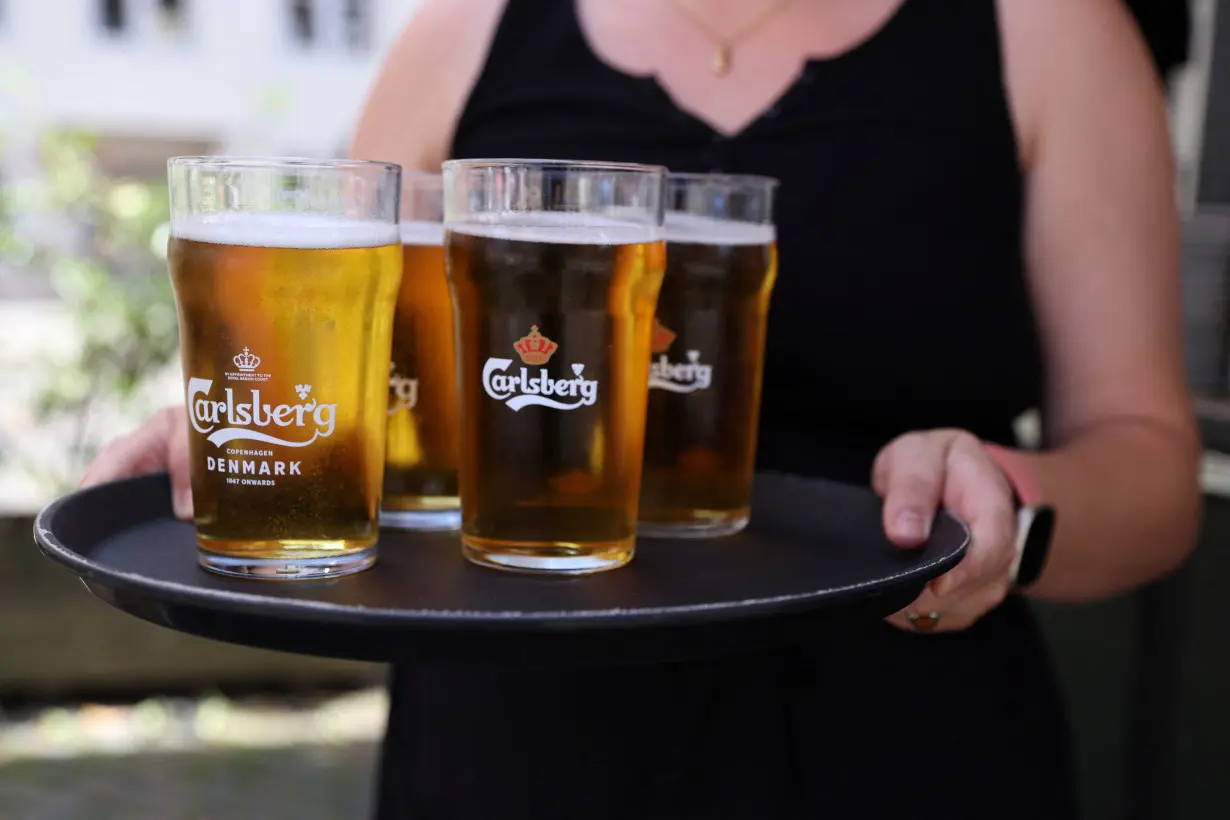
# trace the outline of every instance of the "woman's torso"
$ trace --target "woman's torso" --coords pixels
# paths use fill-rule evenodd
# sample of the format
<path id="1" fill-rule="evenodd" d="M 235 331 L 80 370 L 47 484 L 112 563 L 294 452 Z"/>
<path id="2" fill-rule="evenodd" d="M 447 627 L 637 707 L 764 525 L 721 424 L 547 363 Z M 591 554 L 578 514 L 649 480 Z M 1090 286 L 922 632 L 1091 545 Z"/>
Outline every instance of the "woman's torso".
<path id="1" fill-rule="evenodd" d="M 570 0 L 510 2 L 482 73 L 456 127 L 452 148 L 455 157 L 522 156 L 650 162 L 677 170 L 764 174 L 781 179 L 777 202 L 780 271 L 771 306 L 764 379 L 761 463 L 770 466 L 863 481 L 874 450 L 907 429 L 960 426 L 988 439 L 1010 441 L 1013 418 L 1038 403 L 1041 381 L 1040 355 L 1024 279 L 1021 248 L 1021 186 L 1015 138 L 1002 84 L 994 4 L 983 0 L 949 4 L 906 2 L 870 37 L 835 58 L 810 60 L 785 93 L 742 130 L 729 137 L 678 107 L 654 77 L 634 77 L 616 70 L 593 53 Z"/>
<path id="2" fill-rule="evenodd" d="M 680 109 L 656 80 L 626 75 L 592 51 L 571 0 L 510 0 L 454 133 L 453 157 L 519 156 L 652 162 L 680 170 L 768 174 L 782 180 L 777 206 L 780 271 L 770 315 L 759 454 L 761 466 L 866 482 L 875 451 L 899 432 L 935 426 L 961 426 L 991 440 L 1010 441 L 1012 419 L 1038 402 L 1042 367 L 1022 268 L 1021 175 L 1002 75 L 994 0 L 908 0 L 868 39 L 837 57 L 813 60 L 765 114 L 729 137 Z M 1010 601 L 963 633 L 919 637 L 878 624 L 825 636 L 795 650 L 665 666 L 596 668 L 396 668 L 379 808 L 381 820 L 605 818 L 782 820 L 805 817 L 1066 818 L 1071 810 L 1063 720 L 1040 640 L 1020 601 Z"/>

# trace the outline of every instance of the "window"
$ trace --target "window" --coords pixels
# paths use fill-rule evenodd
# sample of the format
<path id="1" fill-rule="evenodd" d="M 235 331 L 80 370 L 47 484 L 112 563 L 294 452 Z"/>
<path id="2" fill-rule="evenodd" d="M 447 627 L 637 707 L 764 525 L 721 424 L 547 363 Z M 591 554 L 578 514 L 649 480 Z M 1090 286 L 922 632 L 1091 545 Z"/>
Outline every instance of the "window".
<path id="1" fill-rule="evenodd" d="M 152 34 L 175 35 L 182 34 L 187 25 L 187 0 L 114 0 L 98 0 L 99 22 L 104 32 L 109 35 L 133 34 L 142 37 Z"/>
<path id="2" fill-rule="evenodd" d="M 186 14 L 185 10 L 186 0 L 157 0 L 156 9 L 157 21 L 160 29 L 168 33 L 177 33 L 183 30 L 186 24 Z"/>
<path id="3" fill-rule="evenodd" d="M 101 24 L 108 33 L 118 34 L 124 30 L 126 25 L 125 5 L 124 0 L 101 0 Z"/>
<path id="4" fill-rule="evenodd" d="M 299 42 L 305 44 L 311 43 L 313 39 L 313 10 L 311 0 L 292 0 L 291 6 L 292 24 L 292 29 L 295 39 Z"/>
<path id="5" fill-rule="evenodd" d="M 289 6 L 291 31 L 294 41 L 301 46 L 334 49 L 363 50 L 369 46 L 370 40 L 371 8 L 369 0 L 290 0 Z"/>
<path id="6" fill-rule="evenodd" d="M 348 47 L 358 50 L 367 48 L 369 44 L 368 40 L 370 16 L 366 0 L 346 0 L 345 7 L 345 21 L 346 43 Z"/>

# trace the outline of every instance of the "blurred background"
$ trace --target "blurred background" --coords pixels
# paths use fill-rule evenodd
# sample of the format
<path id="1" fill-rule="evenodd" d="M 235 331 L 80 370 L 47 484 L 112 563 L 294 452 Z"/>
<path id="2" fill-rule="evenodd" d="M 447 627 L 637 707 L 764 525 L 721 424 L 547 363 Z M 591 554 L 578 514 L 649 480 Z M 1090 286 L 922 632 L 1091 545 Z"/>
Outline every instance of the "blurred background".
<path id="1" fill-rule="evenodd" d="M 51 498 L 72 488 L 101 443 L 136 426 L 155 407 L 182 399 L 174 305 L 166 272 L 166 158 L 179 154 L 231 153 L 312 156 L 344 155 L 350 129 L 385 49 L 417 6 L 417 0 L 0 0 L 0 490 L 0 819 L 334 818 L 366 816 L 375 742 L 384 728 L 383 668 L 262 652 L 190 638 L 143 623 L 101 604 L 31 547 L 31 515 Z"/>
<path id="2" fill-rule="evenodd" d="M 182 154 L 342 155 L 374 70 L 419 0 L 0 0 L 0 818 L 325 818 L 365 816 L 386 706 L 382 667 L 317 660 L 214 643 L 150 626 L 93 600 L 71 575 L 40 556 L 31 544 L 31 518 L 44 503 L 72 488 L 101 443 L 136 426 L 155 407 L 182 399 L 174 308 L 165 269 L 167 157 Z M 1230 817 L 1230 651 L 1222 632 L 1230 623 L 1230 603 L 1221 591 L 1230 580 L 1230 424 L 1227 279 L 1230 275 L 1230 1 L 1190 0 L 1188 26 L 1176 30 L 1155 9 L 1173 0 L 1130 2 L 1168 75 L 1185 236 L 1184 279 L 1189 375 L 1198 394 L 1206 447 L 1206 522 L 1201 546 L 1186 569 L 1132 596 L 1090 607 L 1039 607 L 1070 704 L 1086 817 L 1192 819 Z"/>

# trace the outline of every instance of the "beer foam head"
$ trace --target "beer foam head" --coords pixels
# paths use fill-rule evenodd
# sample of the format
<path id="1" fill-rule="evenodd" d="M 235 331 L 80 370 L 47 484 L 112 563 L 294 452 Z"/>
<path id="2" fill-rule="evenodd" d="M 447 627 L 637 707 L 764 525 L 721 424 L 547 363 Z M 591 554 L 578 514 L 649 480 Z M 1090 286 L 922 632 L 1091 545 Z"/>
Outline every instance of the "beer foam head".
<path id="1" fill-rule="evenodd" d="M 288 249 L 336 249 L 379 246 L 398 243 L 398 227 L 392 224 L 315 214 L 286 212 L 258 213 L 230 212 L 177 218 L 172 222 L 171 235 L 178 238 L 215 244 Z"/>
<path id="2" fill-rule="evenodd" d="M 727 246 L 746 245 L 764 245 L 774 242 L 776 238 L 775 227 L 771 224 L 762 224 L 723 219 L 682 212 L 668 211 L 665 216 L 664 225 L 665 238 L 670 242 L 690 243 Z"/>
<path id="3" fill-rule="evenodd" d="M 402 221 L 400 225 L 401 244 L 406 245 L 417 246 L 438 247 L 444 245 L 444 225 L 439 222 L 415 221 Z"/>
<path id="4" fill-rule="evenodd" d="M 452 232 L 486 238 L 546 243 L 592 245 L 621 245 L 659 241 L 662 237 L 662 229 L 655 225 L 624 221 L 605 216 L 564 212 L 518 212 L 507 214 L 473 216 L 462 222 L 450 223 L 447 227 Z"/>

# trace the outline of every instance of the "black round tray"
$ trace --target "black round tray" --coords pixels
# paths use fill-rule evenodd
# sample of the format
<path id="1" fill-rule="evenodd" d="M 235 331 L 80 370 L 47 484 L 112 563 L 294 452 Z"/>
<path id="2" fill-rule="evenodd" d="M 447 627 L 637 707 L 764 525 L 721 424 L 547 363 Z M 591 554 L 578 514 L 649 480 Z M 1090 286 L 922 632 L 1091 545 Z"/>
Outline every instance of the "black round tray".
<path id="1" fill-rule="evenodd" d="M 168 477 L 158 474 L 101 485 L 63 497 L 46 507 L 35 520 L 35 538 L 44 554 L 74 571 L 95 596 L 135 616 L 182 632 L 245 645 L 321 656 L 378 661 L 644 662 L 687 659 L 795 642 L 836 623 L 883 618 L 912 602 L 928 581 L 959 563 L 970 535 L 964 525 L 942 512 L 926 544 L 910 551 L 892 546 L 882 533 L 880 501 L 869 489 L 772 473 L 757 476 L 750 527 L 738 535 L 712 540 L 639 539 L 635 559 L 627 567 L 583 578 L 549 578 L 511 574 L 475 566 L 462 559 L 457 533 L 383 532 L 377 566 L 354 576 L 318 581 L 263 581 L 220 577 L 198 568 L 193 526 L 172 518 Z"/>

